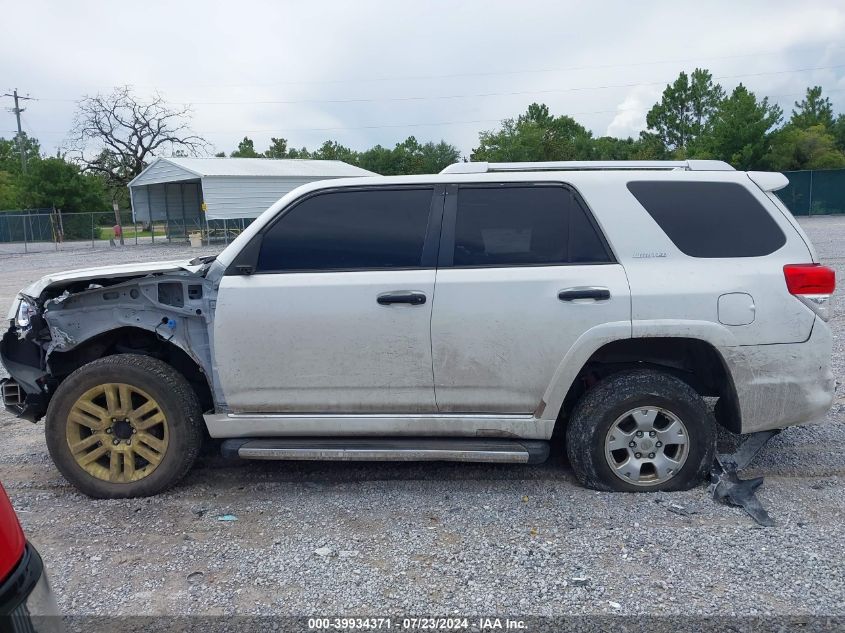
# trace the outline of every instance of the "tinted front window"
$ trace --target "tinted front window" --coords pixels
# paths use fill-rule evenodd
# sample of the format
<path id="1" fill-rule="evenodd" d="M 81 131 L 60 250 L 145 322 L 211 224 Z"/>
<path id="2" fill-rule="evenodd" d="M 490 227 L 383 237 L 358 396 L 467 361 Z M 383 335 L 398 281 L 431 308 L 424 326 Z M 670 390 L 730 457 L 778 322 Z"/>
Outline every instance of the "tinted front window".
<path id="1" fill-rule="evenodd" d="M 627 183 L 629 190 L 679 249 L 687 255 L 704 258 L 735 257 L 750 257 L 770 254 L 784 245 L 786 240 L 784 234 L 769 213 L 745 187 L 736 183 L 702 182 L 654 182 L 643 181 Z"/>
<path id="2" fill-rule="evenodd" d="M 279 220 L 264 236 L 258 263 L 258 271 L 365 269 L 420 267 L 432 196 L 432 189 L 411 189 L 332 192 L 311 197 L 298 204 Z"/>
<path id="3" fill-rule="evenodd" d="M 462 187 L 458 193 L 453 266 L 553 265 L 574 262 L 606 262 L 610 260 L 603 243 L 587 216 L 567 188 L 555 186 L 523 186 L 519 187 Z"/>

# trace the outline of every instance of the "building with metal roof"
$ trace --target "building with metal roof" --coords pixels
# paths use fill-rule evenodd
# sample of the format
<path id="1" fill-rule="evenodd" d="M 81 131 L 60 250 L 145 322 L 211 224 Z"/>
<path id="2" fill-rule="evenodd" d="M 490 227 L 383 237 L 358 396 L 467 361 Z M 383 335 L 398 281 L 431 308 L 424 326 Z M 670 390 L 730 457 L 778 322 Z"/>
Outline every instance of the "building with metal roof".
<path id="1" fill-rule="evenodd" d="M 285 194 L 303 184 L 324 179 L 378 175 L 341 161 L 329 160 L 244 158 L 200 158 L 175 157 L 156 159 L 128 184 L 134 219 L 138 223 L 167 222 L 169 233 L 182 234 L 193 229 L 203 228 L 209 222 L 234 220 L 241 224 L 256 217 Z"/>

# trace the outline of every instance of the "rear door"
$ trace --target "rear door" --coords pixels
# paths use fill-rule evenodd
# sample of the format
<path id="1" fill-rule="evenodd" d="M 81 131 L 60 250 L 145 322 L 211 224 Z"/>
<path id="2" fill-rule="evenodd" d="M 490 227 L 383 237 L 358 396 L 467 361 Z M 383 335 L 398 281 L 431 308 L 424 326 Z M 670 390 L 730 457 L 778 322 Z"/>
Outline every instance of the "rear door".
<path id="1" fill-rule="evenodd" d="M 506 183 L 450 186 L 447 192 L 432 322 L 433 367 L 437 404 L 439 411 L 474 413 L 530 413 L 536 409 L 560 362 L 578 338 L 593 326 L 609 322 L 630 322 L 630 295 L 625 272 L 614 258 L 590 213 L 572 189 L 559 183 Z"/>
<path id="2" fill-rule="evenodd" d="M 215 355 L 227 404 L 234 412 L 391 413 L 435 411 L 431 358 L 430 323 L 435 274 L 435 256 L 443 198 L 431 186 L 395 188 L 343 189 L 319 192 L 292 205 L 262 235 L 253 274 L 224 276 L 219 290 L 214 329 Z"/>

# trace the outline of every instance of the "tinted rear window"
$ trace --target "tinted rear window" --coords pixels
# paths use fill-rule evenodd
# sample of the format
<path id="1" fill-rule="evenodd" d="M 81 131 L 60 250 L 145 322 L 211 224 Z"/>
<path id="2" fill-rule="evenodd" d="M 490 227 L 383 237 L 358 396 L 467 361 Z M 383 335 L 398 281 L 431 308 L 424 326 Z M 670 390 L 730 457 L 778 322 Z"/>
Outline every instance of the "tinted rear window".
<path id="1" fill-rule="evenodd" d="M 751 257 L 767 255 L 777 250 L 786 243 L 785 236 L 770 214 L 745 187 L 736 183 L 639 181 L 627 183 L 629 190 L 668 236 L 680 251 L 692 257 L 709 258 Z"/>
<path id="2" fill-rule="evenodd" d="M 468 266 L 555 265 L 569 263 L 607 263 L 611 259 L 600 237 L 584 211 L 567 188 L 556 186 L 520 186 L 468 187 L 460 187 L 458 195 L 453 266 Z"/>

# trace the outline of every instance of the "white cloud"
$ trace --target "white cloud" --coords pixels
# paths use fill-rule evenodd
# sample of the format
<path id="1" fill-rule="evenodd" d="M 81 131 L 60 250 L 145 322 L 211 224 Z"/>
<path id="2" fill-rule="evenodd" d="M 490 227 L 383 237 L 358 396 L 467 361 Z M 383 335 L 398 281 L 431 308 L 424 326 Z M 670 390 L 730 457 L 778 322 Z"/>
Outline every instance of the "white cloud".
<path id="1" fill-rule="evenodd" d="M 658 86 L 637 86 L 630 90 L 623 100 L 617 107 L 617 112 L 607 128 L 606 135 L 625 138 L 630 136 L 636 138 L 640 132 L 646 129 L 646 114 L 659 99 L 662 91 Z"/>

